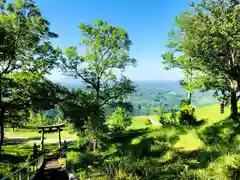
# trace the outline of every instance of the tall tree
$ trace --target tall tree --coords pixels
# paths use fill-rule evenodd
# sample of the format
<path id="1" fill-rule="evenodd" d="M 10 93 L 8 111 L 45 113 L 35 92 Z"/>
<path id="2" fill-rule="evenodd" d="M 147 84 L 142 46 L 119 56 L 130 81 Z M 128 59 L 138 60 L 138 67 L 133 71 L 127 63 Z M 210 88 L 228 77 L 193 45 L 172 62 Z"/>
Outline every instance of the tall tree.
<path id="1" fill-rule="evenodd" d="M 59 50 L 53 48 L 49 40 L 58 36 L 49 30 L 49 22 L 42 17 L 39 8 L 34 4 L 32 0 L 18 0 L 14 3 L 8 3 L 4 0 L 0 0 L 0 147 L 2 146 L 4 135 L 4 118 L 10 103 L 15 104 L 16 100 L 12 96 L 12 90 L 17 89 L 11 86 L 17 87 L 16 81 L 13 80 L 9 75 L 14 72 L 32 72 L 38 74 L 42 77 L 47 73 L 49 73 L 54 66 L 57 58 L 59 54 Z M 11 106 L 12 110 L 13 106 Z"/>
<path id="2" fill-rule="evenodd" d="M 129 50 L 131 43 L 129 39 L 128 35 L 125 30 L 117 26 L 113 26 L 102 20 L 97 20 L 94 25 L 84 24 L 80 24 L 79 27 L 84 37 L 80 44 L 86 47 L 86 51 L 83 56 L 79 55 L 77 51 L 77 47 L 73 46 L 66 49 L 66 54 L 67 58 L 63 59 L 63 63 L 62 69 L 64 74 L 74 77 L 83 81 L 87 86 L 87 90 L 93 94 L 97 103 L 101 107 L 106 104 L 117 101 L 118 100 L 133 92 L 134 88 L 133 84 L 123 73 L 127 66 L 135 65 L 136 59 L 129 57 Z"/>
<path id="3" fill-rule="evenodd" d="M 165 46 L 168 48 L 168 52 L 162 54 L 162 63 L 165 64 L 165 69 L 168 70 L 174 68 L 178 68 L 182 70 L 184 74 L 184 79 L 180 81 L 180 85 L 187 90 L 188 96 L 188 104 L 192 104 L 192 96 L 194 92 L 200 85 L 195 79 L 196 79 L 197 72 L 194 68 L 194 62 L 191 57 L 189 57 L 181 50 L 182 46 L 180 45 L 181 41 L 181 35 L 180 37 L 181 32 L 177 31 L 178 32 L 174 32 L 172 29 L 169 33 L 169 43 Z M 180 54 L 177 53 L 182 53 Z"/>
<path id="4" fill-rule="evenodd" d="M 127 67 L 135 64 L 136 60 L 129 55 L 129 50 L 131 42 L 126 31 L 120 27 L 111 25 L 104 21 L 98 20 L 93 25 L 85 24 L 80 24 L 79 27 L 83 35 L 83 38 L 80 43 L 81 47 L 86 48 L 85 54 L 79 55 L 77 47 L 73 46 L 66 49 L 66 56 L 62 61 L 62 70 L 65 75 L 73 77 L 82 81 L 86 86 L 86 93 L 91 97 L 88 101 L 92 113 L 88 114 L 85 120 L 84 127 L 86 132 L 85 136 L 91 136 L 90 140 L 91 148 L 95 150 L 100 141 L 99 135 L 104 133 L 100 133 L 104 128 L 104 123 L 105 119 L 103 116 L 103 106 L 112 104 L 117 101 L 121 100 L 134 91 L 134 86 L 131 80 L 124 76 L 124 72 Z"/>
<path id="5" fill-rule="evenodd" d="M 231 111 L 232 115 L 236 115 L 238 113 L 237 102 L 237 92 L 239 91 L 240 75 L 240 38 L 239 40 L 240 32 L 240 5 L 239 1 L 227 0 L 218 1 L 204 0 L 202 2 L 196 5 L 192 3 L 192 7 L 191 11 L 185 12 L 176 18 L 176 23 L 178 27 L 178 37 L 179 41 L 172 46 L 175 47 L 181 52 L 192 59 L 195 69 L 199 70 L 203 74 L 211 74 L 213 78 L 218 77 L 224 77 L 224 78 L 229 86 L 231 97 Z"/>

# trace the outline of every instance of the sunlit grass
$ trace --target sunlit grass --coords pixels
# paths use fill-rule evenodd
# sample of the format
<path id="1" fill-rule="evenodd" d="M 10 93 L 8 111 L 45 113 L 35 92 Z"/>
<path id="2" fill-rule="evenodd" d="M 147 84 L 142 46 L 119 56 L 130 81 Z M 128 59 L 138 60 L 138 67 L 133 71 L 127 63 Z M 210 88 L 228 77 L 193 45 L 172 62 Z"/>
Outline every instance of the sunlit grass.
<path id="1" fill-rule="evenodd" d="M 133 117 L 131 127 L 130 125 L 129 129 L 142 129 L 146 128 L 149 124 L 149 120 L 148 122 L 149 117 L 147 116 L 135 116 L 137 117 Z"/>
<path id="2" fill-rule="evenodd" d="M 225 119 L 226 118 L 230 115 L 230 107 L 226 107 L 225 110 L 224 114 L 221 114 L 220 111 L 220 105 L 219 104 L 215 105 L 202 107 L 196 109 L 196 115 L 198 119 L 206 119 L 206 123 L 209 124 L 209 125 L 221 120 Z"/>
<path id="3" fill-rule="evenodd" d="M 200 139 L 197 134 L 195 130 L 190 130 L 187 134 L 181 135 L 179 135 L 179 142 L 178 140 L 174 146 L 174 148 L 180 149 L 186 151 L 191 151 L 203 148 L 204 146 L 204 144 Z"/>
<path id="4" fill-rule="evenodd" d="M 13 129 L 9 128 L 7 128 L 5 134 L 6 137 L 17 137 L 34 138 L 41 138 L 41 133 L 39 133 L 38 129 L 30 129 L 20 128 L 18 129 L 13 131 Z M 61 131 L 62 140 L 63 139 L 77 139 L 77 136 L 75 132 L 67 131 L 69 130 L 63 130 L 65 131 Z M 44 135 L 46 139 L 49 138 L 54 139 L 58 139 L 58 132 L 53 132 L 55 133 L 45 133 L 45 135 Z"/>

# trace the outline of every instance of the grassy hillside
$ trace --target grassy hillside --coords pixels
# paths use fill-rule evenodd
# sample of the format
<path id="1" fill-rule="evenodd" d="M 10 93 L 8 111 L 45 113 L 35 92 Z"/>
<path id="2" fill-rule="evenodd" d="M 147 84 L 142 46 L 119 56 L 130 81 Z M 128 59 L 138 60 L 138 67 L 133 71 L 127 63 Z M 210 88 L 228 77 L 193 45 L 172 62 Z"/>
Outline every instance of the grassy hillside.
<path id="1" fill-rule="evenodd" d="M 128 131 L 123 133 L 119 136 L 109 136 L 105 139 L 101 149 L 95 152 L 84 151 L 79 149 L 79 144 L 70 144 L 68 155 L 68 161 L 79 176 L 83 179 L 88 178 L 106 180 L 110 178 L 115 179 L 133 180 L 138 179 L 156 180 L 160 179 L 203 180 L 207 179 L 220 180 L 230 180 L 239 178 L 240 170 L 240 135 L 240 120 L 228 118 L 230 113 L 230 109 L 226 107 L 225 114 L 220 114 L 220 109 L 219 105 L 196 108 L 196 115 L 198 119 L 206 119 L 205 124 L 194 127 L 189 127 L 175 124 L 167 126 L 152 125 L 149 121 L 149 117 L 156 121 L 158 119 L 154 116 L 137 116 L 133 118 L 133 122 Z M 28 142 L 24 144 L 7 144 L 3 150 L 16 159 L 15 157 L 21 158 L 26 156 L 31 152 L 32 144 Z M 36 132 L 26 131 L 14 131 L 8 130 L 7 134 L 13 136 L 26 136 L 37 137 Z M 26 149 L 26 153 L 21 155 L 17 151 L 9 152 L 13 145 L 19 149 Z M 63 138 L 75 137 L 70 132 L 64 130 Z M 53 138 L 52 135 L 47 138 Z M 10 164 L 8 168 L 12 167 Z M 22 162 L 20 158 L 19 162 Z"/>
<path id="2" fill-rule="evenodd" d="M 220 114 L 220 106 L 218 103 L 217 105 L 207 106 L 201 107 L 196 109 L 196 114 L 198 119 L 204 119 L 208 120 L 206 122 L 207 124 L 211 124 L 224 119 L 228 117 L 230 114 L 230 109 L 229 107 L 225 108 L 225 110 L 224 114 Z"/>
<path id="3" fill-rule="evenodd" d="M 238 179 L 240 172 L 240 135 L 240 124 L 238 119 L 234 119 L 228 118 L 229 112 L 229 108 L 227 108 L 225 114 L 221 115 L 219 105 L 196 108 L 197 119 L 206 119 L 206 124 L 196 127 L 188 127 L 180 125 L 173 125 L 165 127 L 161 126 L 156 126 L 149 124 L 148 116 L 138 116 L 133 118 L 133 123 L 129 130 L 120 136 L 109 137 L 105 141 L 105 145 L 100 151 L 92 153 L 91 152 L 81 153 L 74 151 L 69 152 L 68 157 L 74 168 L 84 180 L 85 178 L 98 179 L 109 179 L 110 176 L 113 179 L 145 179 L 149 180 L 164 179 L 178 179 L 191 180 L 195 179 L 206 180 L 204 179 L 225 180 Z"/>

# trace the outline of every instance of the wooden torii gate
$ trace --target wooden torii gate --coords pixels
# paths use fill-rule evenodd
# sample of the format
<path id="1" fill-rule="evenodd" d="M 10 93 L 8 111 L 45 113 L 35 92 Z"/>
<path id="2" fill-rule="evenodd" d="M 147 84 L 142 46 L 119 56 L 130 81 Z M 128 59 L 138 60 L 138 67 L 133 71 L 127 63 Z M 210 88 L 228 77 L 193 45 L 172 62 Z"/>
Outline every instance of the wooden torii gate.
<path id="1" fill-rule="evenodd" d="M 51 133 L 58 132 L 59 142 L 59 149 L 61 146 L 61 131 L 63 130 L 62 128 L 66 125 L 63 123 L 58 125 L 44 126 L 40 126 L 38 127 L 39 131 L 40 134 L 41 132 L 41 150 L 43 150 L 44 144 L 44 134 L 47 133 Z"/>

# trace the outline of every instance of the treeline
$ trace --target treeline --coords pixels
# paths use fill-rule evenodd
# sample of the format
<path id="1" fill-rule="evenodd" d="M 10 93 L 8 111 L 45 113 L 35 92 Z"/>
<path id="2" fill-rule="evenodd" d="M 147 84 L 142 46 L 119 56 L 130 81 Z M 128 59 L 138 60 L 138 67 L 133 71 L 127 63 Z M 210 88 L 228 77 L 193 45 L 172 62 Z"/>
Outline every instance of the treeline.
<path id="1" fill-rule="evenodd" d="M 92 24 L 81 24 L 78 26 L 84 37 L 80 42 L 79 45 L 87 47 L 85 54 L 78 54 L 78 46 L 71 46 L 64 50 L 53 46 L 51 42 L 53 38 L 58 38 L 58 35 L 50 30 L 50 23 L 41 15 L 41 11 L 32 0 L 18 0 L 14 3 L 10 3 L 1 0 L 0 3 L 0 149 L 4 141 L 4 127 L 36 120 L 41 122 L 44 118 L 45 112 L 53 109 L 57 110 L 59 118 L 74 124 L 74 127 L 82 132 L 86 136 L 91 133 L 91 141 L 88 146 L 96 148 L 97 142 L 97 136 L 107 128 L 105 121 L 104 107 L 109 106 L 115 103 L 123 104 L 122 101 L 127 95 L 134 91 L 134 85 L 128 78 L 124 76 L 124 71 L 127 66 L 132 66 L 137 61 L 129 56 L 129 51 L 131 42 L 126 31 L 118 26 L 111 25 L 104 21 L 99 20 Z M 52 82 L 45 76 L 51 73 L 53 69 L 59 69 L 64 75 L 73 77 L 81 82 L 83 81 L 86 85 L 85 90 L 77 89 L 68 89 L 58 84 Z M 119 113 L 126 112 L 119 109 Z"/>

